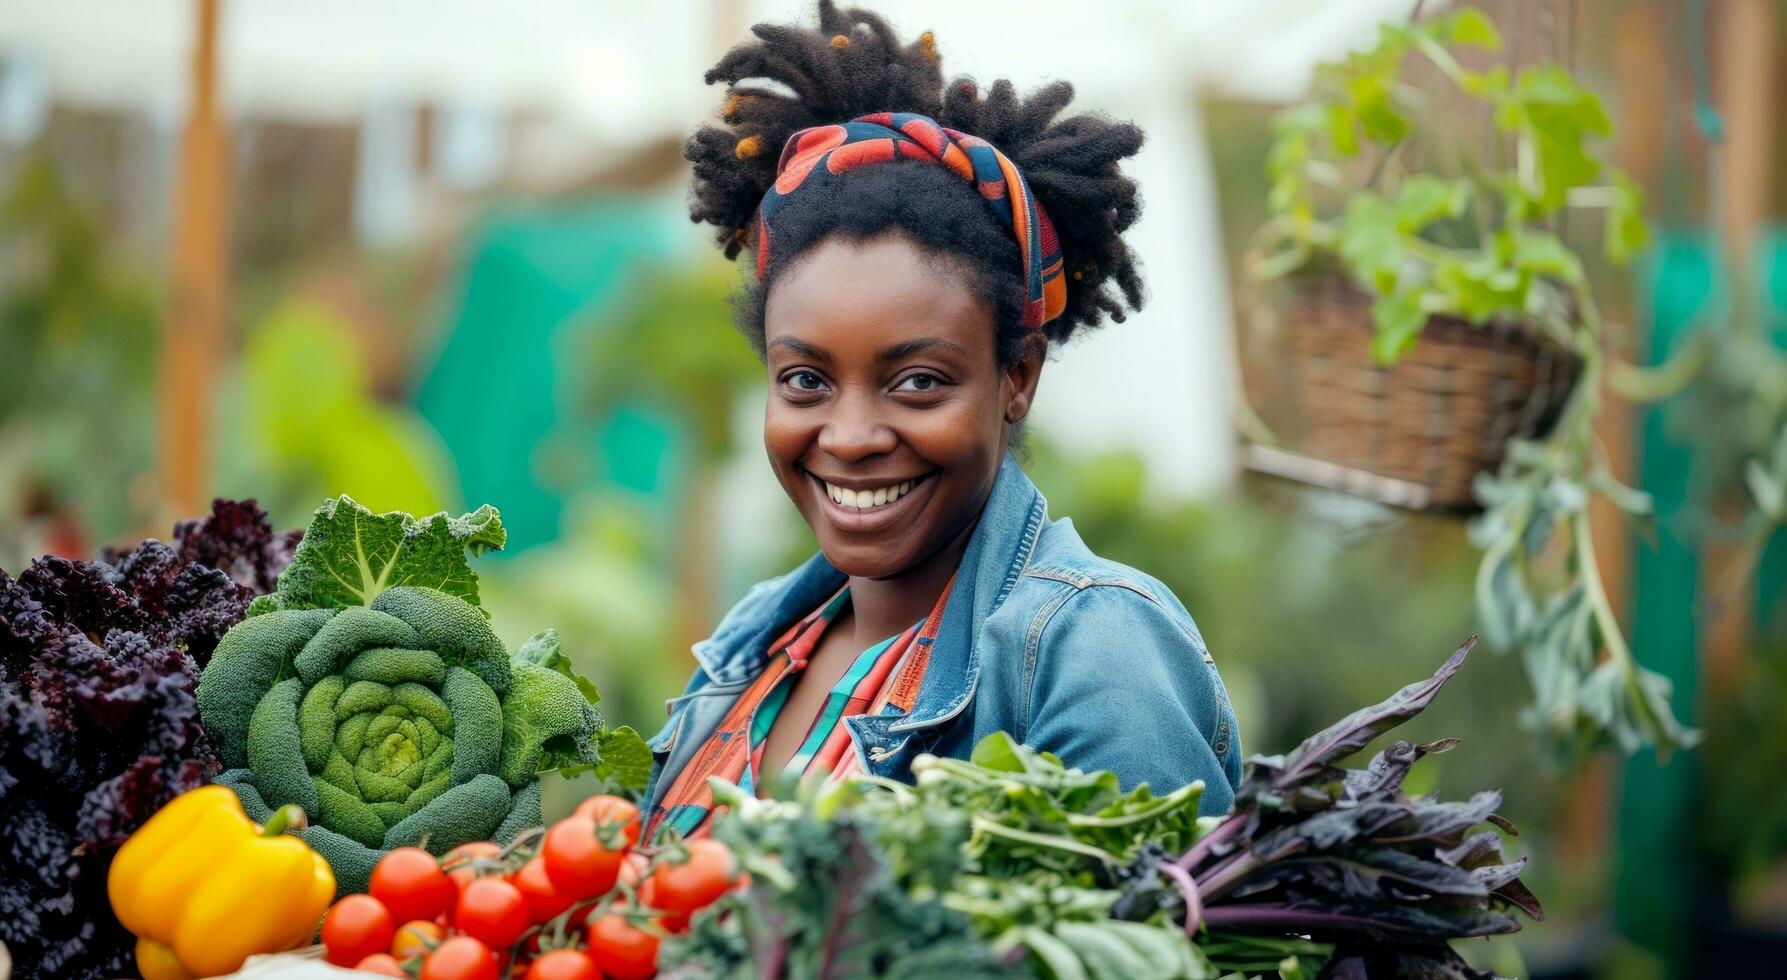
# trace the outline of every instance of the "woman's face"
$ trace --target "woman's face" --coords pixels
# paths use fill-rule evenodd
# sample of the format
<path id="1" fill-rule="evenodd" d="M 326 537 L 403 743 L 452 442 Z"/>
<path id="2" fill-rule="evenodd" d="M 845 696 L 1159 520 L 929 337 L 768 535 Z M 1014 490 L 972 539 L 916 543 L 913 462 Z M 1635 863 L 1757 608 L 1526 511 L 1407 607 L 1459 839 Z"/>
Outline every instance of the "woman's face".
<path id="1" fill-rule="evenodd" d="M 766 302 L 765 345 L 770 387 L 763 432 L 767 454 L 781 484 L 814 532 L 827 559 L 846 575 L 881 579 L 904 575 L 969 533 L 989 493 L 1005 452 L 1011 424 L 1027 414 L 1042 365 L 1042 346 L 1004 370 L 997 363 L 992 307 L 977 295 L 965 270 L 956 263 L 923 250 L 902 236 L 888 235 L 860 242 L 829 238 L 804 255 L 776 282 Z"/>

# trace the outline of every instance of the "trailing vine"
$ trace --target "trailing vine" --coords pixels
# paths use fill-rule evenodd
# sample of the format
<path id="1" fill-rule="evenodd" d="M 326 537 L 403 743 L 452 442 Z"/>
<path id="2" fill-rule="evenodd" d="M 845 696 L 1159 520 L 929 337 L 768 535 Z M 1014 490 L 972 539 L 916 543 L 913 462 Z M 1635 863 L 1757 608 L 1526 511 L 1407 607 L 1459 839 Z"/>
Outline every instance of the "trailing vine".
<path id="1" fill-rule="evenodd" d="M 1539 439 L 1512 441 L 1497 473 L 1479 473 L 1474 489 L 1485 511 L 1470 524 L 1470 540 L 1482 553 L 1475 599 L 1485 635 L 1498 648 L 1520 651 L 1535 694 L 1526 720 L 1546 737 L 1581 749 L 1609 741 L 1629 752 L 1647 744 L 1665 752 L 1694 744 L 1699 736 L 1675 718 L 1669 679 L 1641 666 L 1625 638 L 1591 546 L 1590 500 L 1602 496 L 1640 525 L 1655 520 L 1654 501 L 1616 478 L 1594 433 L 1607 381 L 1629 394 L 1665 395 L 1701 375 L 1703 365 L 1685 360 L 1648 374 L 1608 360 L 1606 332 L 1581 257 L 1550 228 L 1563 213 L 1598 213 L 1606 260 L 1623 264 L 1647 244 L 1642 193 L 1634 182 L 1605 161 L 1612 126 L 1598 98 L 1554 64 L 1468 70 L 1454 52 L 1464 49 L 1498 52 L 1503 41 L 1488 17 L 1465 7 L 1422 23 L 1381 25 L 1377 46 L 1318 69 L 1311 99 L 1281 115 L 1268 163 L 1271 218 L 1261 231 L 1253 274 L 1263 280 L 1336 265 L 1372 297 L 1373 357 L 1388 367 L 1414 347 L 1431 317 L 1446 314 L 1480 325 L 1499 319 L 1523 323 L 1542 340 L 1580 358 L 1580 375 L 1555 425 Z M 1448 128 L 1431 92 L 1407 81 L 1411 61 L 1432 67 L 1446 87 L 1488 107 L 1491 137 L 1481 151 L 1469 149 Z M 1780 518 L 1779 464 L 1753 480 L 1762 512 Z"/>

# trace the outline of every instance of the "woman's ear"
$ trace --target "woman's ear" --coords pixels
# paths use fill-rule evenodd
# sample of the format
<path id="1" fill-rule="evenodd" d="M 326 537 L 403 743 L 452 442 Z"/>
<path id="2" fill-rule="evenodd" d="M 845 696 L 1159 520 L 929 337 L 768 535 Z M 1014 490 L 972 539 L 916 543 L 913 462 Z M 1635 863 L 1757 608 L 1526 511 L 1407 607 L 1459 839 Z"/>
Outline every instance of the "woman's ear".
<path id="1" fill-rule="evenodd" d="M 1022 342 L 1017 357 L 1004 370 L 1005 407 L 1004 418 L 1008 424 L 1017 424 L 1026 417 L 1033 403 L 1047 351 L 1047 338 L 1039 331 L 1035 331 Z"/>

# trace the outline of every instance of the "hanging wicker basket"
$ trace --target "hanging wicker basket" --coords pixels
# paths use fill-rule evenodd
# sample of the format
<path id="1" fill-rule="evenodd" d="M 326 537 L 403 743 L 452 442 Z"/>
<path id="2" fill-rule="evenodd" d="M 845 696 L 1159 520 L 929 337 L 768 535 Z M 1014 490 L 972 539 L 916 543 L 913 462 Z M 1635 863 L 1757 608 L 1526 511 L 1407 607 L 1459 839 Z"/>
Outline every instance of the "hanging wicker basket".
<path id="1" fill-rule="evenodd" d="M 1372 359 L 1371 297 L 1338 276 L 1310 276 L 1293 280 L 1282 311 L 1267 330 L 1252 337 L 1254 368 L 1246 372 L 1249 400 L 1280 444 L 1247 446 L 1243 457 L 1251 469 L 1367 495 L 1393 505 L 1428 510 L 1467 511 L 1475 508 L 1471 484 L 1476 473 L 1498 467 L 1510 439 L 1541 436 L 1555 420 L 1581 369 L 1578 357 L 1541 340 L 1520 323 L 1496 321 L 1478 327 L 1453 317 L 1432 316 L 1413 351 L 1388 369 Z"/>

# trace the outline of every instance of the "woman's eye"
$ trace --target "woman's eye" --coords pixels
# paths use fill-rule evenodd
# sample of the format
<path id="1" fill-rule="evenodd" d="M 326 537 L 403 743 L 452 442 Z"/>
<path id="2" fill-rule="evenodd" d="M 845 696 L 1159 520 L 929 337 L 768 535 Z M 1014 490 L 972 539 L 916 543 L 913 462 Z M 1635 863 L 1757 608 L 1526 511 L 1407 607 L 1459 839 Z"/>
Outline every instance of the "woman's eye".
<path id="1" fill-rule="evenodd" d="M 810 371 L 798 371 L 791 374 L 785 379 L 786 383 L 796 390 L 808 392 L 817 391 L 823 389 L 823 382 L 818 375 Z"/>
<path id="2" fill-rule="evenodd" d="M 942 380 L 935 375 L 925 374 L 914 374 L 901 380 L 895 389 L 900 391 L 923 392 L 934 391 L 943 384 Z"/>

